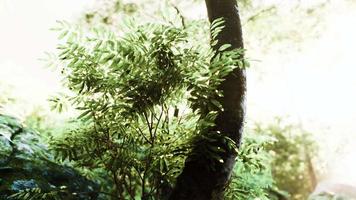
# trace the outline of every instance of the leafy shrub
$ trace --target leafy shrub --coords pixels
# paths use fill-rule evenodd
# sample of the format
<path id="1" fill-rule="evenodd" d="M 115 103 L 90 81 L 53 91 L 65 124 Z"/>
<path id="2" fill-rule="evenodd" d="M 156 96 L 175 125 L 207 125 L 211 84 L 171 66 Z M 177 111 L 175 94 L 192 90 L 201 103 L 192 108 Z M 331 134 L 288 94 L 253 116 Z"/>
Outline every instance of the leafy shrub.
<path id="1" fill-rule="evenodd" d="M 225 199 L 230 200 L 240 200 L 259 199 L 264 200 L 271 199 L 269 192 L 274 186 L 274 182 L 271 171 L 271 157 L 268 153 L 264 148 L 266 145 L 274 142 L 275 141 L 271 138 L 260 135 L 250 133 L 243 139 L 243 143 L 240 149 L 230 183 L 225 194 Z"/>
<path id="2" fill-rule="evenodd" d="M 217 100 L 222 94 L 216 89 L 224 77 L 234 68 L 242 65 L 243 61 L 239 59 L 242 50 L 220 53 L 230 46 L 224 46 L 218 51 L 212 50 L 209 45 L 206 23 L 186 21 L 180 25 L 171 22 L 163 23 L 142 23 L 128 21 L 123 25 L 116 25 L 122 29 L 119 33 L 110 32 L 104 27 L 91 28 L 88 34 L 80 28 L 61 21 L 58 28 L 62 42 L 59 46 L 58 60 L 61 64 L 66 87 L 70 90 L 67 95 L 61 95 L 53 101 L 60 111 L 65 106 L 61 103 L 68 101 L 81 112 L 75 125 L 64 134 L 52 140 L 51 146 L 61 159 L 72 161 L 84 173 L 102 183 L 103 191 L 111 198 L 126 198 L 161 199 L 169 191 L 182 165 L 194 142 L 199 141 L 199 137 L 205 137 L 208 130 L 221 106 Z M 225 198 L 236 199 L 271 199 L 274 192 L 280 194 L 279 186 L 297 197 L 300 189 L 293 189 L 294 181 L 299 180 L 302 173 L 299 154 L 302 146 L 297 145 L 292 138 L 286 139 L 286 128 L 278 131 L 272 131 L 271 138 L 275 137 L 281 142 L 271 143 L 266 140 L 259 141 L 259 137 L 246 139 L 239 156 L 232 181 Z M 206 156 L 213 159 L 212 163 L 220 161 L 218 149 L 210 148 L 204 150 Z M 217 21 L 211 26 L 213 39 L 221 28 L 222 21 Z M 280 157 L 291 155 L 288 165 L 281 165 Z M 278 166 L 292 166 L 293 170 L 285 169 L 279 170 Z M 296 168 L 295 176 L 285 177 Z M 257 132 L 268 132 L 272 130 L 257 129 Z M 232 141 L 231 148 L 237 148 Z M 111 23 L 103 22 L 105 26 Z M 277 180 L 273 181 L 274 176 Z"/>
<path id="3" fill-rule="evenodd" d="M 239 154 L 231 182 L 226 193 L 226 199 L 277 199 L 275 200 L 293 199 L 297 200 L 302 199 L 307 199 L 312 191 L 315 185 L 314 175 L 312 169 L 311 159 L 315 157 L 317 150 L 315 142 L 311 139 L 310 134 L 298 127 L 293 125 L 284 125 L 281 120 L 275 120 L 277 121 L 266 126 L 257 124 L 252 130 L 248 129 L 245 134 L 246 136 L 243 140 L 243 144 L 239 152 Z"/>
<path id="4" fill-rule="evenodd" d="M 199 141 L 199 137 L 207 137 L 206 133 L 213 124 L 215 117 L 221 106 L 217 99 L 223 94 L 216 88 L 226 75 L 237 67 L 242 66 L 241 54 L 243 50 L 223 51 L 230 46 L 226 45 L 216 51 L 211 49 L 208 36 L 206 42 L 197 43 L 194 37 L 189 37 L 189 24 L 183 27 L 171 24 L 133 23 L 126 23 L 127 31 L 119 35 L 104 29 L 95 28 L 86 35 L 78 28 L 63 22 L 58 30 L 64 41 L 59 47 L 60 51 L 58 56 L 63 65 L 62 71 L 66 85 L 70 91 L 67 98 L 82 113 L 78 116 L 79 126 L 56 138 L 51 144 L 54 151 L 63 159 L 73 161 L 76 166 L 85 170 L 104 170 L 105 176 L 110 178 L 109 182 L 116 186 L 103 188 L 110 197 L 121 199 L 161 199 L 168 195 L 176 177 L 180 172 L 184 159 L 189 152 L 194 141 Z M 212 158 L 212 162 L 220 162 L 219 153 L 213 148 L 204 150 L 207 157 Z M 222 20 L 217 20 L 211 27 L 213 39 L 221 29 Z M 233 149 L 236 145 L 230 140 L 215 132 L 215 135 L 228 142 Z"/>
<path id="5" fill-rule="evenodd" d="M 306 199 L 315 187 L 315 175 L 312 167 L 311 159 L 315 157 L 317 151 L 316 145 L 311 138 L 309 133 L 296 126 L 290 125 L 284 125 L 281 120 L 278 120 L 274 123 L 264 127 L 260 125 L 257 125 L 255 131 L 259 134 L 269 136 L 275 138 L 276 141 L 272 143 L 268 143 L 265 147 L 266 151 L 268 151 L 271 156 L 271 167 L 273 178 L 278 188 L 289 193 L 291 199 L 299 200 Z"/>

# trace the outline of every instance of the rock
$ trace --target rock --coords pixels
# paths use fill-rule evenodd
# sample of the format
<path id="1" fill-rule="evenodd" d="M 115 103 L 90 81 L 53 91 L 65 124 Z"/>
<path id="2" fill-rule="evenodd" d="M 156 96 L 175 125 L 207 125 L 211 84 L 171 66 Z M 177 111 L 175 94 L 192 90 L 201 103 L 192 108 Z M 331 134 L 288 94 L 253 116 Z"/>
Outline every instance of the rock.
<path id="1" fill-rule="evenodd" d="M 335 182 L 321 181 L 317 186 L 311 195 L 309 199 L 312 200 L 324 199 L 326 200 L 330 199 L 330 200 L 334 199 L 343 200 L 356 200 L 356 187 L 355 187 L 351 185 L 343 184 Z"/>
<path id="2" fill-rule="evenodd" d="M 64 166 L 55 162 L 52 155 L 49 152 L 46 146 L 42 144 L 39 136 L 33 131 L 26 128 L 14 118 L 0 114 L 0 199 L 17 199 L 9 196 L 18 197 L 18 199 L 41 199 L 43 194 L 50 198 L 51 195 L 56 196 L 60 199 L 71 200 L 97 199 L 99 190 L 98 184 L 80 175 L 78 171 L 68 166 Z"/>

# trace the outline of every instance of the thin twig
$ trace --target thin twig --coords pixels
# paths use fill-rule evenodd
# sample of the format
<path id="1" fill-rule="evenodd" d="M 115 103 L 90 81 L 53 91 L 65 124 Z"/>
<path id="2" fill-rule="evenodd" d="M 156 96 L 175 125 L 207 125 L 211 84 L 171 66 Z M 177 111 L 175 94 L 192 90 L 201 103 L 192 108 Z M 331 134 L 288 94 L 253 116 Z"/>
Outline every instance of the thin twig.
<path id="1" fill-rule="evenodd" d="M 147 113 L 144 111 L 143 113 L 148 127 L 149 129 L 150 137 L 151 141 L 153 137 L 152 128 L 152 124 L 150 124 Z"/>
<path id="2" fill-rule="evenodd" d="M 141 127 L 137 127 L 137 129 L 134 127 L 132 127 L 135 131 L 141 134 L 147 143 L 151 144 L 153 143 L 149 140 L 148 139 L 140 128 Z"/>
<path id="3" fill-rule="evenodd" d="M 155 139 L 157 131 L 159 125 L 164 111 L 163 110 L 163 104 L 162 107 L 161 109 L 162 109 L 159 117 L 157 121 L 157 123 L 153 134 Z"/>
<path id="4" fill-rule="evenodd" d="M 175 9 L 181 20 L 182 26 L 185 30 L 186 28 L 185 19 L 181 12 L 177 6 L 173 4 L 170 5 Z"/>

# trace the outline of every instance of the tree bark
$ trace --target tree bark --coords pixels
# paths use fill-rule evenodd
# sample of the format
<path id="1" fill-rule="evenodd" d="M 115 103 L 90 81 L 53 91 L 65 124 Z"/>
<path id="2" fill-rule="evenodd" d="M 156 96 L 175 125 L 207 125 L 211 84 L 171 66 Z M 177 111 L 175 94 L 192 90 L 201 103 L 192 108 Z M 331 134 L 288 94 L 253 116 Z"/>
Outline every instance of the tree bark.
<path id="1" fill-rule="evenodd" d="M 223 143 L 218 144 L 214 143 L 226 151 L 220 155 L 224 161 L 213 170 L 206 166 L 212 163 L 202 155 L 197 158 L 191 159 L 188 155 L 183 171 L 178 177 L 169 200 L 218 200 L 223 199 L 224 190 L 230 178 L 235 163 L 236 153 L 230 149 Z M 245 70 L 241 68 L 237 68 L 227 76 L 220 86 L 220 88 L 223 92 L 224 97 L 219 100 L 223 107 L 223 111 L 220 111 L 216 119 L 214 130 L 219 131 L 222 135 L 230 138 L 239 145 L 241 140 L 245 110 L 244 105 L 244 100 L 246 88 L 246 79 Z M 243 43 L 241 25 L 236 0 L 206 0 L 207 9 L 210 23 L 219 18 L 224 18 L 224 27 L 217 37 L 218 43 L 212 48 L 216 49 L 225 44 L 231 44 L 231 49 L 243 48 Z"/>

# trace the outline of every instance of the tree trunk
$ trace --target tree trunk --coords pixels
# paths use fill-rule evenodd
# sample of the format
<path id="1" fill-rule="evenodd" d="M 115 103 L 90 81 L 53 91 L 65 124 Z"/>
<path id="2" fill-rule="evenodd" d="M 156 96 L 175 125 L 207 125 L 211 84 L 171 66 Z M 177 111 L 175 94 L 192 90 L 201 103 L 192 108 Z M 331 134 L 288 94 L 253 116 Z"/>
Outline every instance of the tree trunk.
<path id="1" fill-rule="evenodd" d="M 230 177 L 235 163 L 236 153 L 228 148 L 226 144 L 221 142 L 220 144 L 213 143 L 226 151 L 221 156 L 223 160 L 214 170 L 206 166 L 212 163 L 202 155 L 197 158 L 192 159 L 188 157 L 185 163 L 184 169 L 177 179 L 175 188 L 170 196 L 169 200 L 218 200 L 223 199 L 223 194 Z M 244 99 L 246 87 L 246 78 L 244 69 L 238 68 L 227 76 L 220 86 L 224 96 L 220 101 L 224 109 L 218 113 L 215 123 L 215 130 L 220 131 L 223 136 L 227 136 L 239 145 L 241 140 L 244 117 Z M 232 49 L 243 48 L 242 31 L 236 0 L 206 0 L 207 9 L 210 23 L 218 18 L 223 18 L 225 22 L 223 30 L 218 34 L 218 44 L 212 48 L 216 49 L 225 44 L 232 44 Z"/>

